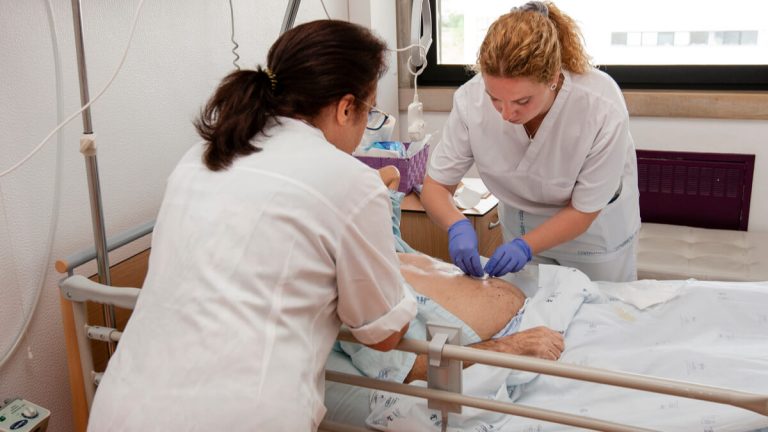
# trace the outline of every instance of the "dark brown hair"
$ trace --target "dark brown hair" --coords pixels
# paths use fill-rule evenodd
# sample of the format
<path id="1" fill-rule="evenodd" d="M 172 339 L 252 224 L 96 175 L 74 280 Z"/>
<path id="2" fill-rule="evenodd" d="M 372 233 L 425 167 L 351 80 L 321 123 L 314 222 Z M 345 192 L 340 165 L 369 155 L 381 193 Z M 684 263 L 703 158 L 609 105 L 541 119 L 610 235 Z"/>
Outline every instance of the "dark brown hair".
<path id="1" fill-rule="evenodd" d="M 248 155 L 260 150 L 250 140 L 263 131 L 270 118 L 277 116 L 312 118 L 327 106 L 350 94 L 358 100 L 365 100 L 374 91 L 376 82 L 386 71 L 385 55 L 386 44 L 367 29 L 359 25 L 337 20 L 319 20 L 300 25 L 284 33 L 269 49 L 266 68 L 258 67 L 254 70 L 235 71 L 225 77 L 194 123 L 199 135 L 207 141 L 203 161 L 211 171 L 227 169 L 237 157 Z M 368 108 L 360 103 L 358 109 Z"/>

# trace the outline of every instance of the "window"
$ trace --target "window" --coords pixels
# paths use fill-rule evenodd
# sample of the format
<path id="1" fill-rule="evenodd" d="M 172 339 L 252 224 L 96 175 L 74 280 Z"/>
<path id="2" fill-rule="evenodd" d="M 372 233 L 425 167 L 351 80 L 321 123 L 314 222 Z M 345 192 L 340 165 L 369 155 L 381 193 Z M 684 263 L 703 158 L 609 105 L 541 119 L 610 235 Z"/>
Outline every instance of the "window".
<path id="1" fill-rule="evenodd" d="M 673 89 L 768 90 L 768 4 L 766 0 L 734 0 L 725 7 L 722 2 L 704 2 L 700 0 L 649 0 L 639 1 L 617 0 L 555 0 L 555 4 L 579 23 L 587 49 L 595 64 L 613 76 L 622 88 Z M 511 7 L 526 3 L 521 0 L 486 0 L 469 2 L 465 0 L 430 0 L 432 4 L 434 42 L 428 54 L 428 66 L 418 83 L 426 85 L 459 85 L 472 76 L 465 66 L 475 62 L 477 51 L 490 24 Z"/>

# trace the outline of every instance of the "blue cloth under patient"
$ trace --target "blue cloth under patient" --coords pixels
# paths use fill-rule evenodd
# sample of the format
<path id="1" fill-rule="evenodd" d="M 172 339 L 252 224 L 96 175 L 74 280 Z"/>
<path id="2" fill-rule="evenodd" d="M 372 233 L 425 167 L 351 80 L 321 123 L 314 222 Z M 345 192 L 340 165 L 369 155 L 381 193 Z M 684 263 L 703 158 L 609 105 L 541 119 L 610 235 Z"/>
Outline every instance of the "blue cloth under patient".
<path id="1" fill-rule="evenodd" d="M 402 238 L 400 229 L 401 215 L 401 203 L 405 195 L 405 193 L 389 189 L 389 194 L 392 207 L 392 213 L 391 217 L 392 223 L 392 227 L 395 240 L 395 247 L 397 252 L 406 253 L 417 253 L 417 251 L 408 245 Z"/>
<path id="2" fill-rule="evenodd" d="M 412 368 L 417 355 L 413 353 L 396 350 L 385 352 L 377 351 L 359 344 L 344 342 L 338 342 L 333 349 L 340 350 L 349 356 L 353 365 L 365 375 L 371 377 L 383 380 L 403 382 Z M 418 310 L 417 315 L 411 322 L 405 338 L 421 340 L 427 340 L 427 322 L 435 322 L 460 327 L 462 332 L 461 337 L 462 346 L 477 343 L 481 341 L 480 337 L 468 326 L 461 320 L 428 297 L 419 294 L 406 284 L 408 288 L 417 300 Z"/>
<path id="3" fill-rule="evenodd" d="M 365 375 L 379 379 L 400 382 L 404 382 L 415 361 L 417 355 L 413 353 L 395 350 L 385 352 L 377 351 L 356 343 L 338 342 L 333 349 L 347 354 L 350 358 L 353 365 Z M 428 340 L 427 333 L 427 323 L 432 322 L 459 327 L 461 331 L 461 344 L 465 346 L 478 343 L 482 341 L 475 331 L 460 319 L 427 296 L 421 295 L 406 283 L 406 286 L 416 298 L 418 307 L 417 315 L 411 322 L 405 338 L 421 340 Z M 496 334 L 491 339 L 496 339 L 516 333 L 519 329 L 528 298 L 526 302 L 516 315 Z"/>

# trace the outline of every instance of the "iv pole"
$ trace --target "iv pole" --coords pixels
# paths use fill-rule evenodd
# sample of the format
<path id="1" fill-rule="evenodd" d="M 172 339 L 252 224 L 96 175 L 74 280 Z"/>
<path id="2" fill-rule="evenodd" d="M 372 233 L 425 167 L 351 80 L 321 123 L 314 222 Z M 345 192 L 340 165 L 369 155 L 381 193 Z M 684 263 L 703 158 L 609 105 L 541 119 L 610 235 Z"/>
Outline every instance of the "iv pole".
<path id="1" fill-rule="evenodd" d="M 289 0 L 284 17 L 283 23 L 281 29 L 280 35 L 281 35 L 292 28 L 294 24 L 295 20 L 301 1 L 302 0 Z"/>
<path id="2" fill-rule="evenodd" d="M 83 133 L 80 143 L 80 151 L 85 156 L 93 231 L 99 280 L 102 284 L 111 285 L 107 247 L 100 187 L 95 140 L 92 127 L 90 107 L 82 111 Z M 81 106 L 85 106 L 90 100 L 84 49 L 80 0 L 71 0 L 72 7 L 80 91 Z M 104 326 L 116 328 L 114 306 L 103 304 L 103 310 Z M 114 352 L 115 348 L 114 342 L 108 342 L 108 349 L 110 357 Z"/>

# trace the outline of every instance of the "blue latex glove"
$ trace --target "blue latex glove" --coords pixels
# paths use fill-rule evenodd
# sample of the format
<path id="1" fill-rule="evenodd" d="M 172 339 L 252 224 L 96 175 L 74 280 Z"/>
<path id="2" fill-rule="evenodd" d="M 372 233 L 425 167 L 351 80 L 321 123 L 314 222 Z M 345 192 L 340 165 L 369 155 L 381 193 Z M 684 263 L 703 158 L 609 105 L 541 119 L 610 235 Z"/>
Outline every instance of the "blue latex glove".
<path id="1" fill-rule="evenodd" d="M 481 264 L 480 266 L 480 254 L 477 250 L 477 234 L 468 219 L 463 219 L 454 222 L 448 230 L 448 250 L 454 263 L 465 273 L 471 276 L 482 277 L 485 273 Z"/>
<path id="2" fill-rule="evenodd" d="M 515 239 L 498 247 L 486 265 L 484 269 L 491 277 L 498 277 L 510 272 L 519 272 L 532 258 L 532 254 L 529 245 L 521 238 L 515 238 Z"/>

